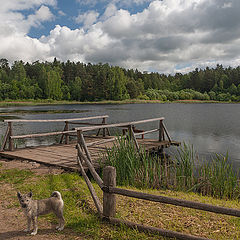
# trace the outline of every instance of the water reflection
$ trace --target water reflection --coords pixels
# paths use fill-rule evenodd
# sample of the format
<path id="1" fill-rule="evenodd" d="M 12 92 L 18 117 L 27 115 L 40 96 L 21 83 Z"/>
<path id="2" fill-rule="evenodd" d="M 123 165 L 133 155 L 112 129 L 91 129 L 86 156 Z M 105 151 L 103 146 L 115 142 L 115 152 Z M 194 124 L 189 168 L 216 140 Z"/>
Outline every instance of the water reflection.
<path id="1" fill-rule="evenodd" d="M 240 113 L 240 104 L 188 104 L 168 103 L 162 104 L 154 103 L 152 104 L 135 104 L 113 105 L 96 105 L 92 104 L 88 105 L 81 104 L 61 105 L 29 106 L 22 107 L 1 108 L 1 112 L 11 112 L 11 115 L 14 115 L 13 111 L 25 111 L 24 114 L 17 114 L 16 117 L 20 117 L 26 119 L 48 119 L 75 118 L 100 115 L 109 115 L 108 123 L 123 122 L 165 116 L 165 124 L 173 140 L 189 142 L 192 143 L 199 153 L 210 156 L 213 153 L 219 153 L 224 154 L 229 153 L 229 157 L 238 169 L 240 166 L 240 129 L 239 125 Z M 41 123 L 32 123 L 24 124 L 15 124 L 14 130 L 14 134 L 25 134 L 41 132 L 56 131 L 62 131 L 65 123 L 53 123 L 49 124 Z M 139 125 L 138 128 L 143 128 L 148 127 L 148 129 L 157 127 L 156 123 L 152 123 L 145 125 Z M 43 143 L 47 143 L 43 141 L 38 142 L 38 139 L 27 140 L 27 145 Z M 6 125 L 1 122 L 0 134 L 3 135 L 6 129 Z M 62 111 L 64 112 L 51 114 L 43 111 Z M 33 114 L 29 111 L 42 112 L 38 114 Z"/>

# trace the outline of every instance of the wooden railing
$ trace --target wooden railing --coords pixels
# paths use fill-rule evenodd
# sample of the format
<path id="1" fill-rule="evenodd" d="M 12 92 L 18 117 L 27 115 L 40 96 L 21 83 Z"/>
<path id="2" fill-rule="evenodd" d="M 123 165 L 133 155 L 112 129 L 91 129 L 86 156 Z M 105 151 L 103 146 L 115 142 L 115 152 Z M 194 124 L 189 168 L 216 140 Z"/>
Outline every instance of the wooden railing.
<path id="1" fill-rule="evenodd" d="M 106 134 L 106 130 L 109 135 L 110 135 L 108 129 L 102 126 L 106 125 L 106 119 L 110 116 L 106 115 L 102 115 L 104 116 L 97 116 L 78 118 L 63 119 L 33 120 L 14 119 L 12 120 L 5 120 L 3 121 L 7 123 L 7 128 L 3 141 L 0 151 L 4 151 L 6 149 L 7 143 L 8 142 L 9 143 L 8 148 L 8 150 L 13 151 L 14 149 L 14 140 L 17 139 L 33 138 L 38 137 L 44 137 L 58 135 L 62 135 L 59 143 L 63 143 L 64 138 L 65 136 L 65 144 L 69 144 L 69 137 L 70 135 L 75 133 L 76 135 L 76 130 L 69 130 L 69 125 L 72 124 L 77 125 L 75 124 L 82 125 L 98 125 L 99 129 L 97 135 L 99 135 L 101 128 L 103 131 L 103 136 L 107 135 Z M 65 123 L 65 125 L 63 131 L 52 132 L 42 133 L 29 134 L 21 135 L 13 135 L 13 123 L 49 123 L 52 122 L 52 123 L 61 122 Z M 81 122 L 82 121 L 95 120 L 97 119 L 102 119 L 102 123 Z"/>
<path id="2" fill-rule="evenodd" d="M 88 146 L 85 142 L 83 132 L 95 129 L 98 129 L 98 125 L 93 127 L 85 127 L 77 129 L 78 142 L 76 146 L 78 154 L 77 158 L 81 173 L 84 178 L 89 189 L 99 215 L 103 219 L 113 224 L 117 224 L 119 225 L 124 224 L 132 228 L 136 228 L 140 231 L 147 231 L 156 233 L 166 237 L 188 240 L 206 240 L 206 238 L 185 234 L 169 230 L 166 230 L 149 226 L 142 225 L 135 223 L 119 219 L 115 217 L 116 213 L 116 194 L 145 200 L 155 202 L 163 203 L 178 206 L 202 210 L 219 214 L 223 214 L 240 217 L 240 210 L 222 207 L 190 201 L 162 196 L 149 194 L 120 188 L 116 187 L 116 168 L 108 166 L 103 169 L 103 181 L 95 170 L 90 154 L 88 150 Z M 83 165 L 84 161 L 88 167 L 94 179 L 103 192 L 103 205 L 97 196 L 95 191 L 89 179 L 84 170 Z M 113 124 L 106 125 L 105 127 L 117 127 L 128 126 L 130 135 L 132 135 L 132 139 L 137 146 L 135 135 L 131 130 L 131 126 L 137 122 L 127 122 L 129 123 Z M 159 128 L 155 130 L 159 132 L 159 141 L 164 137 L 163 130 L 166 134 L 166 129 L 162 122 L 164 118 L 158 118 L 156 119 L 151 119 L 151 121 L 160 121 Z M 142 121 L 138 121 L 137 123 L 149 122 L 150 120 L 144 120 Z M 117 138 L 111 138 L 112 142 Z M 167 136 L 170 141 L 169 133 Z"/>

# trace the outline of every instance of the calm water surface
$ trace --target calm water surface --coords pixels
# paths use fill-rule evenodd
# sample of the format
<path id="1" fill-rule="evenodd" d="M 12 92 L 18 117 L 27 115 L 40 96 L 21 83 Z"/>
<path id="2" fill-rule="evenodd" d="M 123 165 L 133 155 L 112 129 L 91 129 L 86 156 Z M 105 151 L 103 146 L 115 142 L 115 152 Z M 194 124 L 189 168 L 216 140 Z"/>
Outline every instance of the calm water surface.
<path id="1" fill-rule="evenodd" d="M 206 103 L 196 104 L 169 103 L 162 104 L 156 103 L 150 104 L 135 104 L 113 105 L 60 105 L 38 106 L 0 108 L 0 112 L 4 113 L 8 116 L 16 116 L 25 119 L 46 119 L 73 118 L 89 116 L 104 115 L 106 114 L 110 116 L 108 120 L 109 123 L 124 122 L 134 120 L 138 120 L 159 117 L 165 117 L 165 124 L 169 132 L 172 139 L 183 142 L 192 143 L 200 155 L 208 158 L 215 153 L 225 154 L 228 152 L 231 161 L 237 170 L 240 166 L 240 104 L 210 104 Z M 42 123 L 19 123 L 14 125 L 14 134 L 24 134 L 38 132 L 42 132 L 63 130 L 63 123 L 46 124 Z M 37 145 L 41 140 L 41 144 L 48 144 L 47 140 L 43 139 L 39 140 L 35 139 L 28 139 L 25 145 Z M 59 113 L 51 114 L 46 112 L 37 114 L 38 111 L 43 112 L 49 110 L 57 110 L 80 111 L 77 113 Z M 139 128 L 149 129 L 158 127 L 156 122 L 151 124 L 139 126 Z M 3 135 L 6 129 L 6 124 L 1 122 L 0 135 Z M 27 111 L 20 115 L 14 112 L 21 110 Z M 34 110 L 34 114 L 30 113 Z"/>

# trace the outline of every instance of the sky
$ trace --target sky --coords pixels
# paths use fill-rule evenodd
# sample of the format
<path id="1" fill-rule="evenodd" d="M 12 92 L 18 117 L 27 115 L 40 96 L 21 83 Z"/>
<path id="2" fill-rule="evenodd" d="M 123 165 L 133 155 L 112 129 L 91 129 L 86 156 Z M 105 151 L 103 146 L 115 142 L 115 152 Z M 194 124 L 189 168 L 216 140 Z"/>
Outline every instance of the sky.
<path id="1" fill-rule="evenodd" d="M 108 63 L 114 66 L 120 66 L 128 69 L 133 68 L 142 71 L 151 71 L 163 73 L 189 72 L 197 68 L 214 67 L 218 64 L 235 67 L 240 65 L 240 0 L 133 0 L 0 0 L 0 58 L 6 58 L 11 63 L 18 59 L 25 62 L 44 61 L 53 61 L 54 57 L 61 61 L 78 61 L 86 63 Z"/>

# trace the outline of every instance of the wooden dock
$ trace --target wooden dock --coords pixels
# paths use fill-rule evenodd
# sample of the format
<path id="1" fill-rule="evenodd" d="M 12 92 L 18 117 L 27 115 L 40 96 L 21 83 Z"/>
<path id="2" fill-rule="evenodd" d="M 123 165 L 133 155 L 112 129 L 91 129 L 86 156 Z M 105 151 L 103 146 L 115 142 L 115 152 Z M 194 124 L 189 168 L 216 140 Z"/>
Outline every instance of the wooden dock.
<path id="1" fill-rule="evenodd" d="M 174 145 L 179 145 L 179 142 L 175 142 L 171 140 L 167 131 L 162 122 L 164 118 L 150 119 L 125 123 L 110 124 L 106 124 L 106 118 L 109 116 L 100 116 L 95 117 L 76 119 L 61 119 L 65 123 L 64 130 L 60 132 L 43 133 L 35 134 L 29 134 L 18 136 L 14 136 L 12 133 L 12 127 L 10 123 L 22 121 L 39 121 L 37 120 L 7 120 L 8 126 L 2 147 L 0 154 L 4 158 L 24 160 L 35 162 L 48 165 L 60 167 L 67 170 L 75 171 L 79 171 L 79 167 L 77 159 L 78 153 L 77 154 L 76 144 L 80 142 L 84 149 L 86 156 L 89 154 L 95 168 L 99 168 L 99 161 L 104 161 L 108 149 L 111 149 L 116 142 L 117 137 L 113 136 L 109 136 L 109 128 L 118 127 L 123 127 L 126 134 L 126 126 L 135 144 L 137 149 L 141 146 L 145 148 L 148 152 L 154 149 L 162 149 Z M 53 135 L 61 135 L 61 139 L 59 144 L 48 146 L 30 147 L 19 149 L 14 149 L 13 139 L 18 139 L 48 136 L 52 136 Z M 149 122 L 152 121 L 160 121 L 159 128 L 147 131 L 141 130 L 135 130 L 134 124 L 145 122 Z M 80 127 L 69 131 L 69 124 L 76 124 L 73 120 L 78 120 L 80 125 L 91 125 L 86 127 Z M 159 136 L 158 139 L 148 139 L 143 136 L 153 132 L 159 132 Z M 101 123 L 92 123 L 80 122 L 84 120 L 100 119 L 101 117 L 103 119 Z M 73 133 L 78 138 L 70 143 L 69 138 Z M 86 135 L 86 133 L 97 129 L 97 135 Z M 9 143 L 8 149 L 4 149 L 7 144 L 7 140 Z M 98 135 L 102 129 L 102 136 Z M 84 164 L 84 168 L 87 169 L 87 165 Z M 59 121 L 61 120 L 51 120 L 54 121 Z M 136 137 L 140 136 L 140 138 Z"/>

